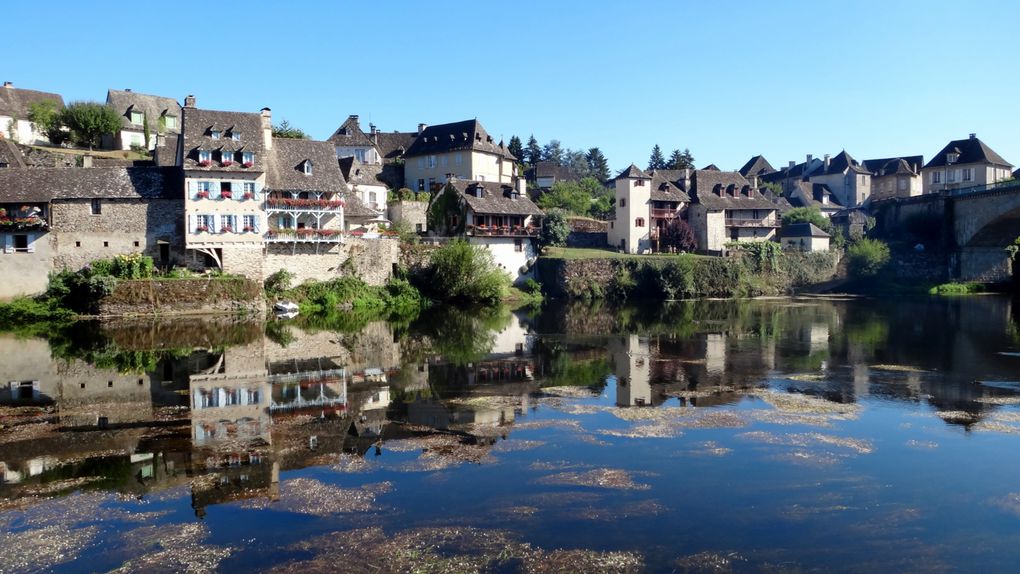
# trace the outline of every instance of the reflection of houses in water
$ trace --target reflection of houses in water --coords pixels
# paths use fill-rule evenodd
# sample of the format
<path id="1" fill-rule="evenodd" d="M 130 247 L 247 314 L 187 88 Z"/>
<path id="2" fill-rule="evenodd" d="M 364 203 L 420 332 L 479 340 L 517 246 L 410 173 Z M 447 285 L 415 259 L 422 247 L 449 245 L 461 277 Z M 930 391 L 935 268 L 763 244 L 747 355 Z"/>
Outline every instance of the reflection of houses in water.
<path id="1" fill-rule="evenodd" d="M 652 358 L 648 340 L 633 334 L 609 337 L 608 349 L 615 367 L 616 383 L 616 405 L 621 406 L 637 406 L 652 405 L 651 376 L 651 368 Z"/>
<path id="2" fill-rule="evenodd" d="M 503 426 L 514 423 L 516 414 L 514 406 L 499 406 L 456 404 L 431 400 L 419 400 L 408 404 L 407 409 L 407 419 L 410 424 L 426 426 L 440 430 L 447 430 L 463 425 Z"/>

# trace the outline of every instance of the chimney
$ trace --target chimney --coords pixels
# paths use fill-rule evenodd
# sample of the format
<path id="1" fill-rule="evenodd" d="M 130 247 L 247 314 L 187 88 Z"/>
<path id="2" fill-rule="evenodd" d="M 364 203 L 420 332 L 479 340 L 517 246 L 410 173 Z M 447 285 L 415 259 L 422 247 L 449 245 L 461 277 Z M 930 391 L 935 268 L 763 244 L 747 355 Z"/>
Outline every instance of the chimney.
<path id="1" fill-rule="evenodd" d="M 418 126 L 418 135 L 421 135 L 424 130 L 428 127 L 427 124 L 423 123 L 419 123 Z"/>
<path id="2" fill-rule="evenodd" d="M 89 168 L 93 167 L 93 157 L 87 154 L 82 156 L 82 168 Z"/>
<path id="3" fill-rule="evenodd" d="M 196 99 L 193 95 L 189 95 L 185 98 L 184 107 L 189 108 L 195 108 L 196 106 Z"/>
<path id="4" fill-rule="evenodd" d="M 517 179 L 516 184 L 517 182 L 517 191 L 521 197 L 526 197 L 527 192 L 527 188 L 526 179 L 522 177 Z"/>
<path id="5" fill-rule="evenodd" d="M 132 92 L 132 89 L 128 88 L 127 88 L 123 91 L 128 92 Z"/>
<path id="6" fill-rule="evenodd" d="M 805 167 L 807 168 L 810 167 L 811 161 L 812 163 L 813 158 L 812 154 L 806 154 L 806 163 Z"/>
<path id="7" fill-rule="evenodd" d="M 788 168 L 791 172 L 795 167 L 796 165 L 796 163 L 794 160 L 790 160 L 788 164 Z"/>
<path id="8" fill-rule="evenodd" d="M 370 123 L 369 126 L 371 135 L 375 136 L 377 133 L 377 128 L 374 123 Z"/>
<path id="9" fill-rule="evenodd" d="M 3 84 L 3 87 L 6 88 L 13 88 L 14 86 L 14 84 L 13 83 L 9 81 L 5 81 Z"/>
<path id="10" fill-rule="evenodd" d="M 969 135 L 969 139 L 977 139 L 976 137 L 976 133 L 970 133 Z"/>
<path id="11" fill-rule="evenodd" d="M 826 170 L 828 170 L 830 165 L 830 155 L 825 153 L 824 158 L 824 166 Z"/>
<path id="12" fill-rule="evenodd" d="M 264 107 L 260 112 L 261 127 L 262 127 L 264 143 L 264 147 L 267 151 L 272 149 L 272 132 L 271 111 L 269 107 Z"/>
<path id="13" fill-rule="evenodd" d="M 758 177 L 756 174 L 752 174 L 750 178 L 751 187 L 756 189 L 759 187 L 758 184 Z"/>
<path id="14" fill-rule="evenodd" d="M 349 120 L 353 121 L 354 125 L 360 128 L 359 121 L 359 115 L 355 114 L 351 114 L 350 116 L 349 114 Z"/>

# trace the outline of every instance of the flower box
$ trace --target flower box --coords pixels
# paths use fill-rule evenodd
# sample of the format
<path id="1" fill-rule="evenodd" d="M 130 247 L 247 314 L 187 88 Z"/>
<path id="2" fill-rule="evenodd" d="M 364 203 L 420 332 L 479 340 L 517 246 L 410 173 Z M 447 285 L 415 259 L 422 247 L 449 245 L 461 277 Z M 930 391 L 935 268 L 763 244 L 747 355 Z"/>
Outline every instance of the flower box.
<path id="1" fill-rule="evenodd" d="M 208 199 L 209 197 L 209 192 L 207 191 L 200 191 L 196 193 L 196 198 L 199 199 Z"/>
<path id="2" fill-rule="evenodd" d="M 225 226 L 221 228 L 221 233 L 233 233 L 233 230 L 231 226 Z"/>
<path id="3" fill-rule="evenodd" d="M 250 168 L 253 166 L 253 162 L 249 161 L 247 162 L 242 163 L 242 166 L 245 168 Z"/>
<path id="4" fill-rule="evenodd" d="M 243 232 L 248 233 L 253 233 L 255 232 L 255 228 L 251 226 L 246 226 L 243 228 Z"/>
<path id="5" fill-rule="evenodd" d="M 234 162 L 231 160 L 223 160 L 222 162 L 221 160 L 221 165 L 225 167 L 231 166 Z"/>
<path id="6" fill-rule="evenodd" d="M 199 233 L 202 232 L 208 232 L 209 230 L 208 226 L 196 226 L 195 231 Z"/>
<path id="7" fill-rule="evenodd" d="M 212 164 L 210 160 L 202 160 L 197 163 L 201 167 L 208 167 Z"/>
<path id="8" fill-rule="evenodd" d="M 251 192 L 247 192 L 243 194 L 243 200 L 250 200 L 254 199 L 254 194 Z"/>
<path id="9" fill-rule="evenodd" d="M 231 199 L 232 197 L 232 192 L 230 191 L 221 191 L 220 194 L 220 198 L 223 199 Z"/>

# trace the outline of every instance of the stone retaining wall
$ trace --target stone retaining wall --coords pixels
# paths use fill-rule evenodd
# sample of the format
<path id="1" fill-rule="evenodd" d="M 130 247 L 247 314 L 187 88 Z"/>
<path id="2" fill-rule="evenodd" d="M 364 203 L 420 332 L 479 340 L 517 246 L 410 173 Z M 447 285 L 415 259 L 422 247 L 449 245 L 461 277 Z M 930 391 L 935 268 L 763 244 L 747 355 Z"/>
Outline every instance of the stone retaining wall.
<path id="1" fill-rule="evenodd" d="M 196 278 L 198 279 L 121 280 L 112 294 L 100 301 L 99 314 L 106 316 L 160 315 L 203 315 L 228 313 L 235 314 L 260 314 L 264 312 L 264 301 L 260 284 L 245 278 Z"/>

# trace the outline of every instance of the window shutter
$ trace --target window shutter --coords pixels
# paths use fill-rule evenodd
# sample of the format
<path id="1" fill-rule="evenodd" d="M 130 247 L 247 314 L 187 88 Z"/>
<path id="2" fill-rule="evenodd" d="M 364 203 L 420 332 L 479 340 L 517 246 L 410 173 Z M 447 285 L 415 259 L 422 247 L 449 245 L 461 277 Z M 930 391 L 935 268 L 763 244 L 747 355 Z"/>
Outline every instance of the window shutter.
<path id="1" fill-rule="evenodd" d="M 192 234 L 195 230 L 196 226 L 196 216 L 194 215 L 189 215 L 188 218 L 188 232 Z"/>
<path id="2" fill-rule="evenodd" d="M 13 253 L 14 249 L 13 244 L 13 237 L 9 234 L 4 234 L 4 253 L 8 254 Z"/>
<path id="3" fill-rule="evenodd" d="M 30 233 L 27 237 L 27 246 L 26 253 L 35 253 L 35 237 Z"/>

